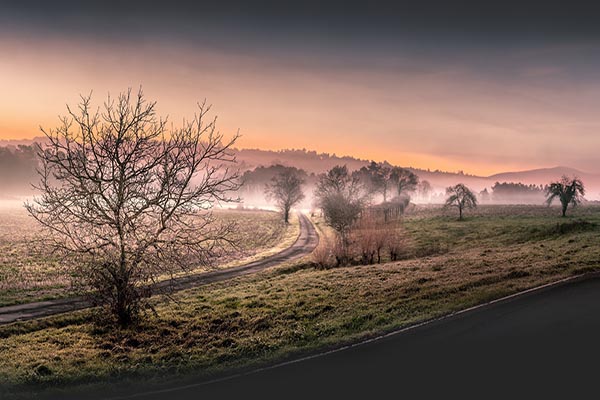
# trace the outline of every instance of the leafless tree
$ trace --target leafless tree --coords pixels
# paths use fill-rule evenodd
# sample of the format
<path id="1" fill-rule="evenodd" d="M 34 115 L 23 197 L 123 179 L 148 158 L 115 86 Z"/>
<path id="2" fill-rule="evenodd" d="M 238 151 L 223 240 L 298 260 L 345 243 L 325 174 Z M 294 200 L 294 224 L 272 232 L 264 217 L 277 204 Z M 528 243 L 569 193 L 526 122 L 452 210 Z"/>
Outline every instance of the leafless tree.
<path id="1" fill-rule="evenodd" d="M 547 200 L 546 201 L 549 206 L 555 198 L 559 199 L 561 203 L 562 216 L 565 217 L 569 205 L 575 206 L 581 202 L 585 193 L 584 183 L 579 179 L 575 177 L 570 179 L 568 176 L 563 176 L 560 181 L 553 182 L 548 185 L 546 189 Z"/>
<path id="2" fill-rule="evenodd" d="M 395 183 L 391 181 L 392 168 L 388 165 L 383 163 L 378 163 L 372 160 L 369 165 L 361 168 L 361 169 L 354 172 L 358 175 L 368 191 L 372 193 L 381 193 L 383 196 L 383 203 L 387 202 L 388 194 Z"/>
<path id="3" fill-rule="evenodd" d="M 418 183 L 417 187 L 417 191 L 421 201 L 428 201 L 430 200 L 430 196 L 433 189 L 430 183 L 426 180 L 423 180 Z"/>
<path id="4" fill-rule="evenodd" d="M 410 193 L 415 191 L 419 182 L 418 176 L 411 171 L 407 169 L 399 167 L 394 167 L 391 172 L 390 179 L 394 184 L 397 190 L 397 197 L 409 197 Z"/>
<path id="5" fill-rule="evenodd" d="M 383 202 L 386 203 L 390 194 L 392 198 L 391 201 L 394 202 L 401 198 L 409 198 L 410 193 L 415 191 L 419 182 L 418 176 L 411 171 L 407 169 L 399 167 L 392 167 L 386 163 L 377 163 L 373 161 L 368 165 L 353 173 L 359 177 L 366 189 L 372 193 L 381 193 L 383 196 Z"/>
<path id="6" fill-rule="evenodd" d="M 316 268 L 321 269 L 325 269 L 329 268 L 332 264 L 331 260 L 334 256 L 334 245 L 325 235 L 319 239 L 319 243 L 311 255 Z"/>
<path id="7" fill-rule="evenodd" d="M 387 246 L 388 241 L 390 238 L 390 232 L 388 228 L 388 224 L 382 223 L 370 215 L 366 215 L 361 217 L 354 232 L 354 242 L 358 245 L 361 256 L 361 262 L 364 264 L 380 263 L 383 249 Z"/>
<path id="8" fill-rule="evenodd" d="M 391 262 L 392 261 L 397 261 L 402 255 L 406 251 L 407 245 L 407 238 L 404 230 L 398 221 L 386 225 L 384 229 L 386 233 L 386 246 L 389 252 Z"/>
<path id="9" fill-rule="evenodd" d="M 368 197 L 358 177 L 349 173 L 346 166 L 335 166 L 325 174 L 322 174 L 319 178 L 315 192 L 315 196 L 318 206 L 322 210 L 326 223 L 330 226 L 338 233 L 340 241 L 340 255 L 338 262 L 345 265 L 348 261 L 348 251 L 350 230 L 359 217 L 363 209 Z"/>
<path id="10" fill-rule="evenodd" d="M 475 194 L 467 187 L 463 184 L 460 183 L 452 187 L 449 187 L 445 190 L 448 197 L 445 203 L 445 207 L 456 207 L 459 211 L 459 219 L 462 220 L 463 216 L 463 211 L 466 209 L 476 208 L 477 204 L 477 200 Z"/>
<path id="11" fill-rule="evenodd" d="M 274 200 L 278 207 L 283 213 L 285 224 L 289 223 L 289 214 L 292 207 L 302 201 L 306 197 L 302 191 L 302 186 L 305 182 L 298 174 L 294 168 L 286 168 L 274 177 L 271 182 L 266 185 L 265 192 L 268 199 Z"/>
<path id="12" fill-rule="evenodd" d="M 228 141 L 216 130 L 216 119 L 208 119 L 209 106 L 203 103 L 192 120 L 184 122 L 181 128 L 168 128 L 166 120 L 156 116 L 155 102 L 147 102 L 141 90 L 135 96 L 130 90 L 119 95 L 116 100 L 109 97 L 102 107 L 92 109 L 91 96 L 83 97 L 76 111 L 68 107 L 68 116 L 62 117 L 58 128 L 44 132 L 48 143 L 38 148 L 40 182 L 36 186 L 41 194 L 25 206 L 30 215 L 45 227 L 48 234 L 47 243 L 66 257 L 73 259 L 84 268 L 84 280 L 94 291 L 94 299 L 101 305 L 108 307 L 120 325 L 126 325 L 138 318 L 153 290 L 151 283 L 178 270 L 208 263 L 230 243 L 231 225 L 218 224 L 210 210 L 215 203 L 232 201 L 229 192 L 238 188 L 237 171 L 228 169 L 235 160 L 230 151 L 238 136 Z"/>

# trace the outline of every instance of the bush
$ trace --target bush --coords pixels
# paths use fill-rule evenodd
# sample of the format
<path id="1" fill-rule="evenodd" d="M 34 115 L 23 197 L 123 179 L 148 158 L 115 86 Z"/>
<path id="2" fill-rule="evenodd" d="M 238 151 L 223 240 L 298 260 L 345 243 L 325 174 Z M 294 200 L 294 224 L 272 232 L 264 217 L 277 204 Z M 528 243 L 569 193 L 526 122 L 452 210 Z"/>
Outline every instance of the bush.
<path id="1" fill-rule="evenodd" d="M 389 232 L 387 226 L 382 226 L 375 221 L 375 219 L 370 216 L 361 220 L 353 233 L 353 241 L 358 249 L 360 256 L 360 263 L 364 265 L 368 264 L 381 263 L 382 252 L 386 245 L 387 245 Z"/>
<path id="2" fill-rule="evenodd" d="M 390 257 L 390 261 L 396 261 L 400 259 L 405 255 L 407 246 L 407 239 L 404 231 L 399 224 L 391 224 L 386 227 L 385 232 L 386 238 L 386 246 Z"/>
<path id="3" fill-rule="evenodd" d="M 330 268 L 333 264 L 333 247 L 330 240 L 324 237 L 321 240 L 321 242 L 313 252 L 312 257 L 313 262 L 316 268 L 321 269 L 325 269 Z"/>
<path id="4" fill-rule="evenodd" d="M 381 263 L 385 252 L 387 248 L 390 261 L 396 261 L 404 254 L 406 247 L 405 235 L 398 221 L 394 221 L 385 223 L 377 219 L 370 215 L 360 220 L 352 233 L 352 242 L 355 255 L 359 255 L 359 262 L 364 265 L 370 264 Z"/>

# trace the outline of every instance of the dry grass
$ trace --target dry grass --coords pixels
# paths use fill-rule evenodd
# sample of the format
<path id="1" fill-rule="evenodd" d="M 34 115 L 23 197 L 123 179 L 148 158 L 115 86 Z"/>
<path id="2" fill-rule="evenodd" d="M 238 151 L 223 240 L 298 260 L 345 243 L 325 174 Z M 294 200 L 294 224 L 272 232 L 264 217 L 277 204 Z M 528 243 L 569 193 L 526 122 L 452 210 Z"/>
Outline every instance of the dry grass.
<path id="1" fill-rule="evenodd" d="M 3 360 L 0 369 L 0 382 L 4 382 L 5 393 L 24 393 L 49 386 L 58 387 L 135 380 L 148 388 L 162 381 L 159 377 L 183 379 L 188 375 L 206 376 L 228 370 L 270 362 L 364 338 L 574 274 L 598 269 L 600 265 L 600 208 L 579 208 L 570 219 L 551 216 L 548 209 L 510 208 L 484 208 L 461 222 L 439 210 L 412 210 L 403 223 L 411 237 L 407 259 L 382 265 L 357 266 L 324 270 L 288 265 L 258 274 L 178 293 L 179 304 L 157 302 L 158 316 L 131 331 L 115 331 L 86 322 L 84 313 L 0 327 L 0 356 Z"/>
<path id="2" fill-rule="evenodd" d="M 21 207 L 0 208 L 0 306 L 61 297 L 74 294 L 75 269 L 51 254 L 39 241 L 41 236 L 39 227 Z M 233 237 L 239 244 L 239 248 L 226 257 L 215 262 L 217 267 L 228 267 L 261 258 L 280 248 L 293 243 L 298 233 L 297 219 L 289 226 L 285 225 L 279 215 L 273 212 L 248 210 L 228 210 L 214 212 L 219 220 L 227 223 L 235 220 L 239 228 Z M 201 269 L 192 271 L 198 273 Z"/>

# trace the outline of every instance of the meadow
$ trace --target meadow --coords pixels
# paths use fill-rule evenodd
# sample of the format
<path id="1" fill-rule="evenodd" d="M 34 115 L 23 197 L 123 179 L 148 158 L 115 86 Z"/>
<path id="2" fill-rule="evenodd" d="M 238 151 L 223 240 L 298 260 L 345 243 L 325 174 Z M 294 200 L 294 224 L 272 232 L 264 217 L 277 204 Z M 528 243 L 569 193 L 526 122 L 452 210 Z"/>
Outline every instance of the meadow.
<path id="1" fill-rule="evenodd" d="M 83 290 L 77 278 L 77 269 L 72 267 L 48 250 L 43 244 L 41 227 L 26 212 L 22 207 L 0 207 L 0 306 L 71 296 Z M 276 212 L 252 210 L 221 210 L 214 212 L 218 223 L 236 222 L 236 229 L 232 238 L 237 244 L 237 248 L 231 248 L 225 256 L 215 261 L 215 266 L 197 268 L 191 271 L 182 272 L 177 274 L 194 273 L 213 268 L 224 268 L 255 260 L 268 255 L 293 243 L 298 233 L 297 220 L 292 220 L 291 226 L 286 226 Z"/>
<path id="2" fill-rule="evenodd" d="M 147 389 L 173 379 L 184 382 L 188 379 L 213 376 L 279 361 L 361 340 L 562 278 L 600 269 L 600 206 L 589 206 L 572 209 L 568 218 L 560 218 L 558 208 L 538 206 L 483 206 L 471 212 L 461 221 L 450 211 L 433 206 L 410 206 L 401 223 L 406 239 L 402 260 L 380 264 L 323 269 L 315 269 L 310 257 L 256 274 L 176 293 L 176 302 L 155 298 L 157 314 L 138 326 L 123 330 L 98 326 L 89 320 L 89 310 L 37 321 L 15 323 L 0 327 L 0 370 L 1 394 L 19 397 L 51 387 L 54 392 L 73 387 L 85 390 L 101 387 L 108 392 L 133 381 Z M 321 235 L 328 236 L 328 230 L 317 217 L 316 223 Z"/>

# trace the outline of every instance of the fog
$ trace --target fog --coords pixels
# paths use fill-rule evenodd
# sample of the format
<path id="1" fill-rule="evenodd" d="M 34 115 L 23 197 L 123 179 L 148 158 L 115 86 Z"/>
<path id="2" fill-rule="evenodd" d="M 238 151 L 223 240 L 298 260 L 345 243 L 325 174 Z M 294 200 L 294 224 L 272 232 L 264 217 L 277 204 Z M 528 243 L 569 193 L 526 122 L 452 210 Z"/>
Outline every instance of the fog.
<path id="1" fill-rule="evenodd" d="M 461 171 L 455 172 L 412 168 L 408 166 L 402 166 L 418 176 L 420 182 L 427 182 L 430 189 L 424 192 L 418 188 L 408 193 L 415 204 L 443 204 L 446 197 L 444 189 L 462 182 L 476 193 L 480 204 L 545 204 L 544 186 L 563 175 L 577 176 L 583 180 L 587 190 L 586 200 L 598 200 L 600 196 L 600 176 L 583 172 L 566 167 L 558 167 L 515 172 L 508 172 L 485 177 L 466 174 Z M 286 168 L 293 168 L 305 182 L 303 189 L 306 197 L 297 208 L 308 209 L 313 207 L 313 193 L 320 173 L 324 173 L 336 165 L 346 165 L 351 172 L 368 165 L 370 161 L 351 157 L 305 150 L 268 151 L 257 149 L 236 149 L 234 152 L 243 184 L 237 195 L 242 199 L 240 203 L 218 205 L 222 207 L 236 207 L 272 209 L 274 205 L 265 197 L 265 186 L 277 173 Z M 36 194 L 32 186 L 38 179 L 36 170 L 37 162 L 32 141 L 4 142 L 4 146 L 0 146 L 0 199 L 2 207 L 10 207 L 21 206 L 25 199 Z M 374 205 L 384 200 L 380 194 L 374 194 L 371 199 Z"/>

